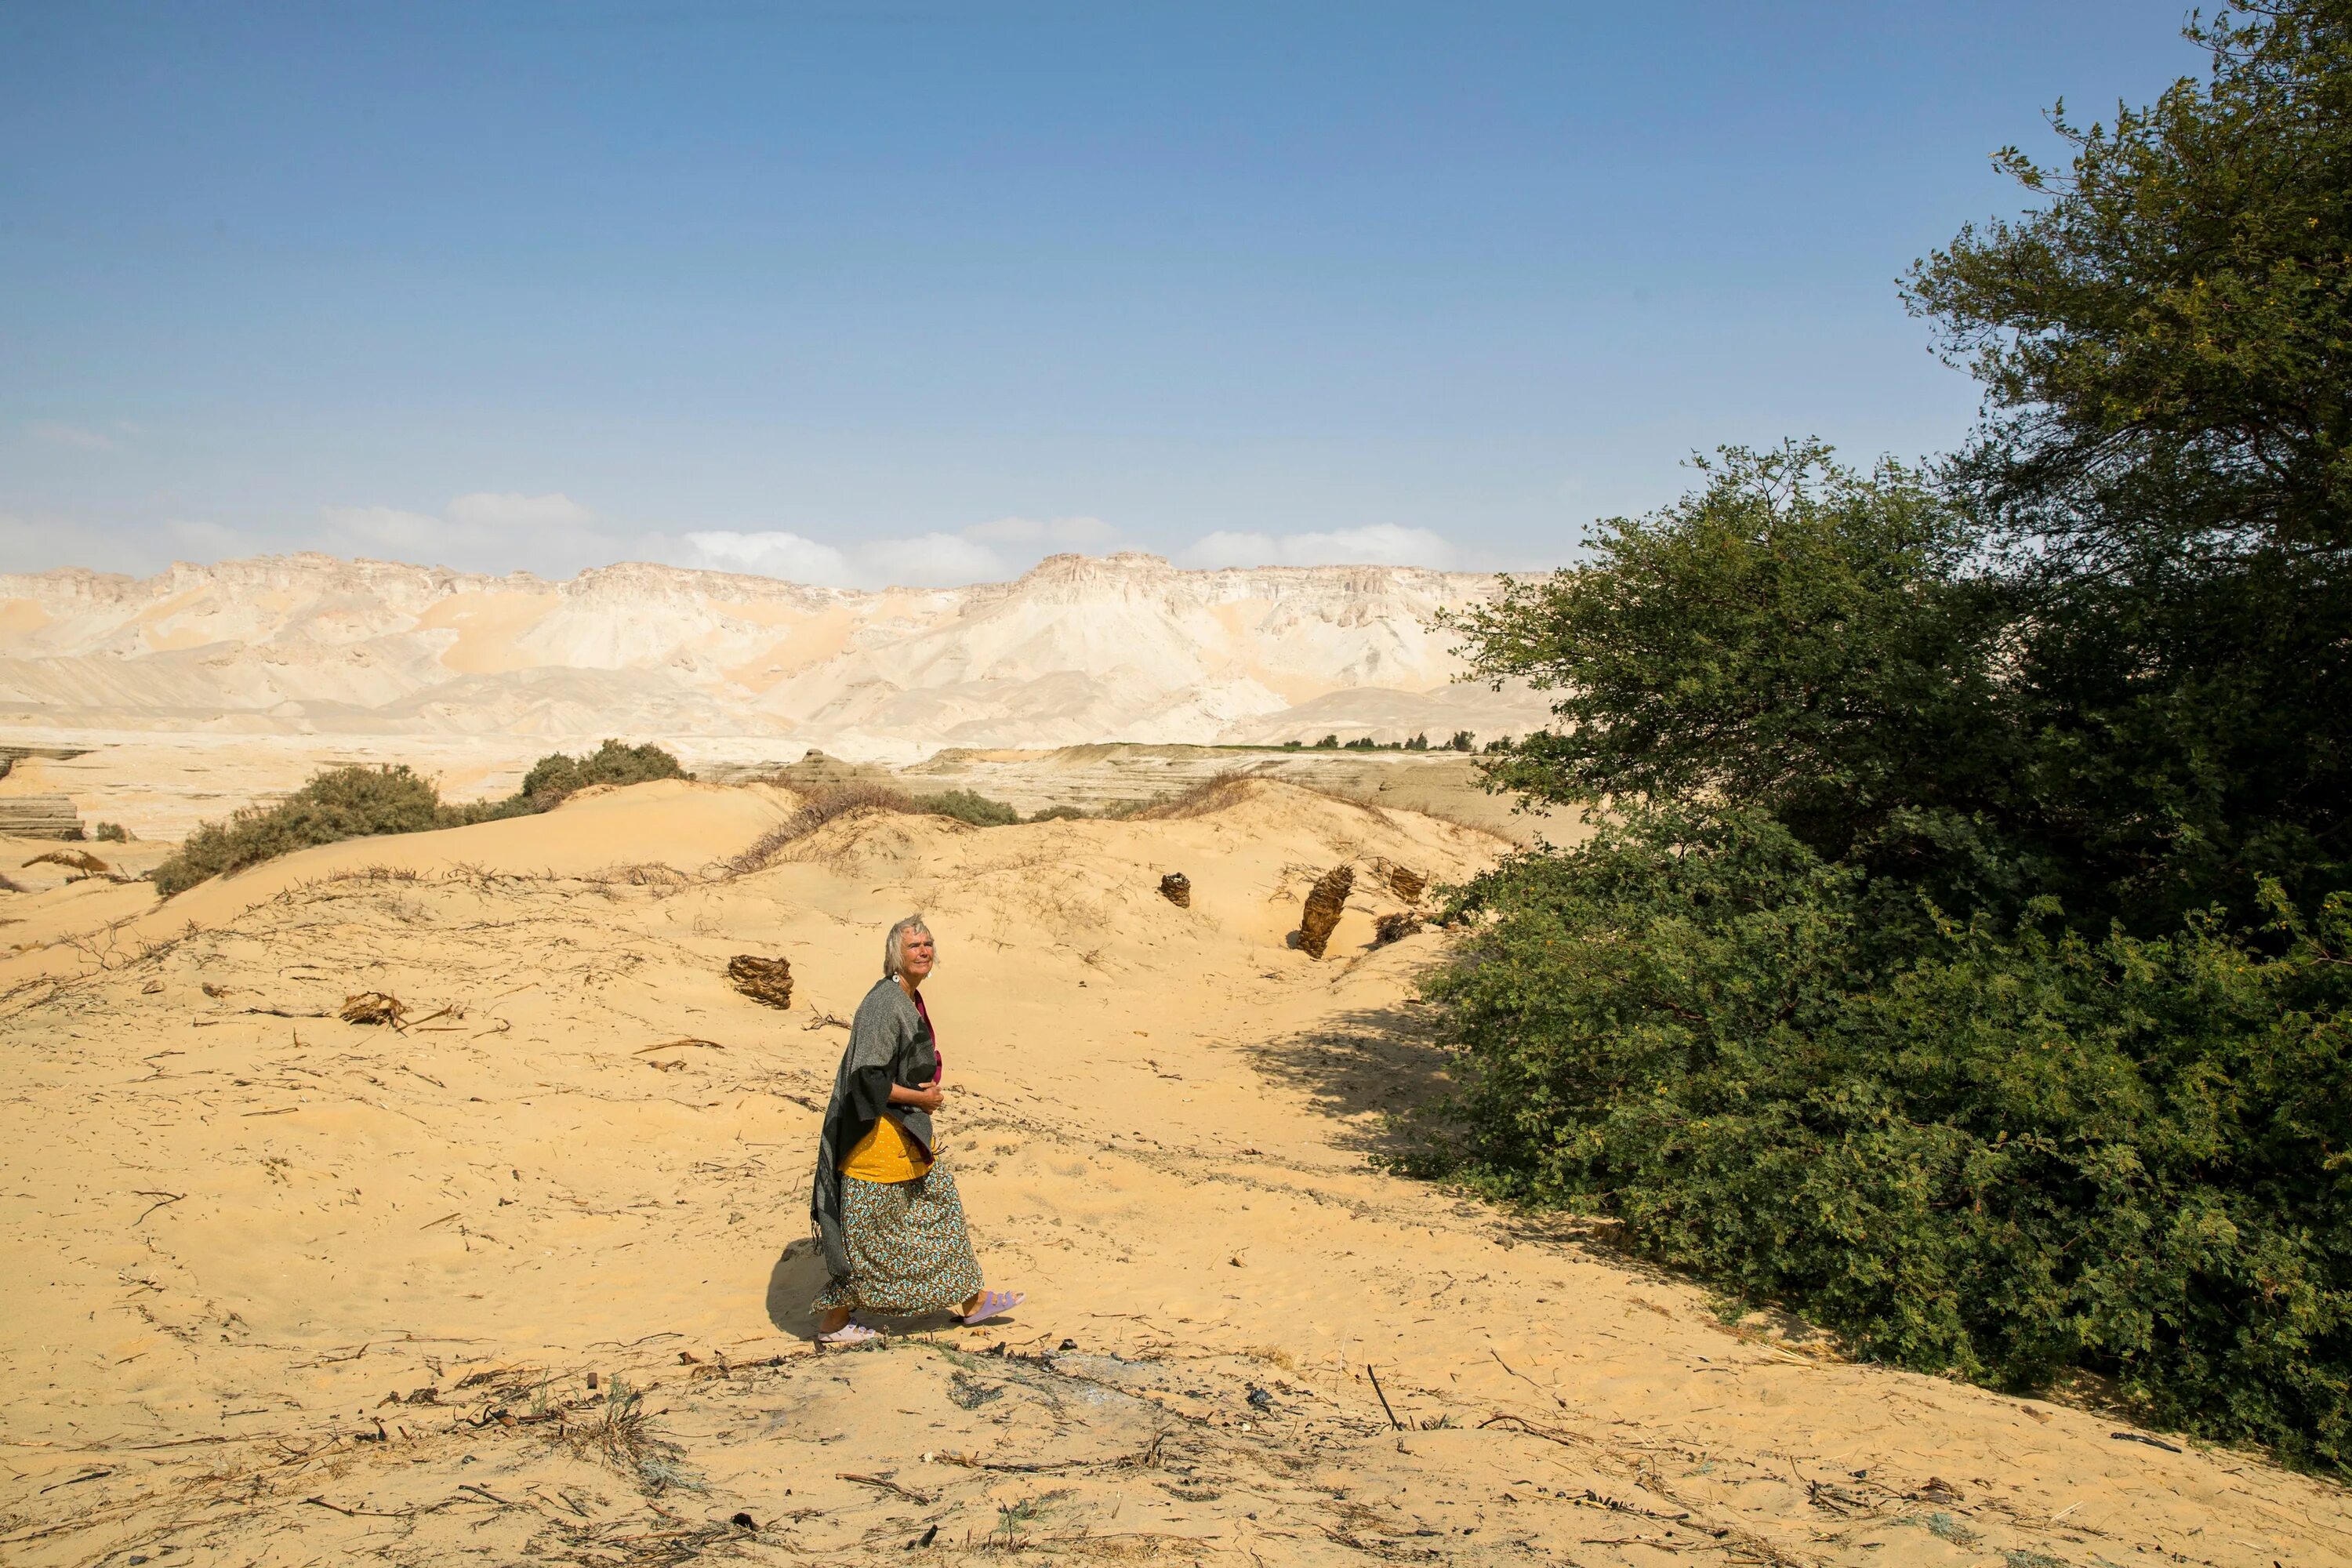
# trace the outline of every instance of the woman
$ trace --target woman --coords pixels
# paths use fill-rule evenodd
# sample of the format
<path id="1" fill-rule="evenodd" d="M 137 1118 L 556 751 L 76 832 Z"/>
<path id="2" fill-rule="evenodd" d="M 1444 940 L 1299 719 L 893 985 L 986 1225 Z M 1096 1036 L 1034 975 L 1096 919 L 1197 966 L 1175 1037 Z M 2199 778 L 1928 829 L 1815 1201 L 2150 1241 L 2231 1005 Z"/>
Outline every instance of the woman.
<path id="1" fill-rule="evenodd" d="M 832 1280 L 818 1297 L 820 1343 L 853 1344 L 877 1339 L 877 1331 L 850 1321 L 854 1310 L 904 1317 L 950 1308 L 969 1325 L 1006 1312 L 1024 1299 L 1021 1294 L 983 1289 L 952 1175 L 935 1157 L 929 1115 L 941 1105 L 942 1064 L 919 987 L 936 964 L 935 942 L 919 915 L 895 923 L 886 938 L 884 975 L 859 1005 L 824 1122 L 814 1186 L 812 1213 Z"/>

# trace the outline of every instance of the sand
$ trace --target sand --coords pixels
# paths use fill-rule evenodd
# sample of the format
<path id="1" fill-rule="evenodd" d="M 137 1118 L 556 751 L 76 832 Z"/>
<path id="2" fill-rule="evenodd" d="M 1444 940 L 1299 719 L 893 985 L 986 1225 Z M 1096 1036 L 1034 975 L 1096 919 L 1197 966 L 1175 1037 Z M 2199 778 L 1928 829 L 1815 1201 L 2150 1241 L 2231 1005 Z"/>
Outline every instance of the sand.
<path id="1" fill-rule="evenodd" d="M 0 1324 L 0 1558 L 12 1563 L 982 1562 L 1025 1550 L 1077 1562 L 2081 1564 L 2352 1563 L 2352 1512 L 2340 1488 L 2090 1411 L 1849 1362 L 1803 1325 L 1720 1315 L 1706 1292 L 1613 1254 L 1605 1229 L 1513 1215 L 1379 1169 L 1387 1110 L 1431 1091 L 1443 1069 L 1414 983 L 1454 938 L 1435 930 L 1370 949 L 1389 862 L 1454 879 L 1507 847 L 1477 830 L 1261 782 L 1192 818 L 974 829 L 937 818 L 841 818 L 749 877 L 722 865 L 792 809 L 788 792 L 666 783 L 577 800 L 548 816 L 312 850 L 155 906 L 144 885 L 62 885 L 19 895 L 55 934 L 1 963 L 0 1262 L 9 1282 Z M 976 1331 L 905 1323 L 877 1349 L 817 1352 L 804 1339 L 806 1193 L 819 1106 L 889 920 L 927 910 L 943 954 L 929 996 L 950 1075 L 940 1126 L 991 1282 L 1030 1292 L 1009 1320 Z M 1284 945 L 1307 883 L 1345 858 L 1359 889 L 1320 963 Z M 791 957 L 798 994 L 782 1013 L 737 995 L 722 973 L 737 952 Z M 395 994 L 409 1010 L 399 1031 L 332 1016 L 358 990 Z M 1189 910 L 1157 896 L 1164 871 L 1190 876 Z"/>
<path id="2" fill-rule="evenodd" d="M 819 785 L 856 777 L 890 782 L 913 794 L 969 788 L 1031 813 L 1058 805 L 1095 811 L 1171 795 L 1221 772 L 1250 771 L 1467 822 L 1518 842 L 1573 840 L 1580 830 L 1572 819 L 1521 814 L 1511 797 L 1486 794 L 1473 757 L 1452 752 L 1106 743 L 1038 749 L 948 748 L 904 767 L 850 763 L 802 744 L 774 740 L 632 733 L 626 738 L 665 745 L 698 777 L 736 783 L 784 773 L 788 782 Z M 553 737 L 293 736 L 43 730 L 8 731 L 67 754 L 24 757 L 0 781 L 0 797 L 66 795 L 87 824 L 115 822 L 144 838 L 178 839 L 201 822 L 221 820 L 240 807 L 280 798 L 323 769 L 349 764 L 411 766 L 454 802 L 510 795 L 532 764 L 551 752 L 593 752 L 608 731 Z"/>

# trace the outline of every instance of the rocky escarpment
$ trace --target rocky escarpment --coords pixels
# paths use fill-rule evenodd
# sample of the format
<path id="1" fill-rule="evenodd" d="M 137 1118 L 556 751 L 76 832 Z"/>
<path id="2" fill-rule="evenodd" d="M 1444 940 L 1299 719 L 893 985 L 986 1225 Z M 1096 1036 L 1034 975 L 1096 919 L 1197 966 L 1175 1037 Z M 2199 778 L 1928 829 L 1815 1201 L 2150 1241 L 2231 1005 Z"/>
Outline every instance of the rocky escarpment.
<path id="1" fill-rule="evenodd" d="M 1457 667 L 1433 616 L 1492 593 L 1493 578 L 1394 566 L 1183 571 L 1155 556 L 1053 556 L 1017 581 L 950 589 L 853 591 L 643 563 L 621 563 L 561 582 L 307 554 L 176 567 L 146 580 L 76 571 L 0 576 L 0 721 L 66 729 L 240 729 L 293 733 L 740 735 L 789 737 L 855 756 L 908 758 L 947 746 L 1050 746 L 1114 740 L 1180 742 L 1286 739 L 1283 717 L 1295 709 L 1342 735 L 1437 731 L 1486 699 L 1449 685 Z M 1493 732 L 1509 726 L 1480 710 L 1475 727 Z M 1357 698 L 1344 714 L 1311 705 Z"/>

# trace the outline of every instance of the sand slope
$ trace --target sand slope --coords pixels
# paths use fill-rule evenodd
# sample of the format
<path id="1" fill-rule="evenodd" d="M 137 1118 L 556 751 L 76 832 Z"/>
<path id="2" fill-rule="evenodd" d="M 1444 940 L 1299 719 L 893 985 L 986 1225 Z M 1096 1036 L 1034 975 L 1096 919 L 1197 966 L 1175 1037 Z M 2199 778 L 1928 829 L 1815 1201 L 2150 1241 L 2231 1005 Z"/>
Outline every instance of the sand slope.
<path id="1" fill-rule="evenodd" d="M 11 1387 L 0 1429 L 0 1555 L 11 1563 L 556 1561 L 581 1563 L 977 1561 L 1030 1549 L 1075 1560 L 1231 1563 L 2326 1563 L 2352 1562 L 2352 1515 L 2340 1490 L 2226 1451 L 2170 1451 L 2095 1415 L 1859 1365 L 1760 1323 L 1725 1325 L 1697 1290 L 1624 1263 L 1563 1224 L 1528 1222 L 1372 1168 L 1384 1109 L 1427 1091 L 1439 1069 L 1412 985 L 1443 933 L 1367 950 L 1386 864 L 1462 877 L 1502 848 L 1473 830 L 1258 782 L 1190 819 L 971 829 L 937 818 L 839 819 L 754 876 L 712 872 L 791 807 L 784 793 L 655 784 L 576 802 L 546 817 L 313 851 L 123 919 L 102 946 L 38 948 L 0 964 L 6 1120 L 0 1127 L 0 1350 Z M 819 1355 L 799 1338 L 807 1163 L 846 1016 L 877 971 L 881 927 L 912 907 L 929 910 L 944 954 L 931 995 L 951 1080 L 940 1122 L 992 1281 L 1032 1292 L 1012 1321 Z M 1283 945 L 1308 879 L 1344 858 L 1366 874 L 1324 962 Z M 740 952 L 789 954 L 802 984 L 788 1013 L 735 995 L 720 971 Z M 393 991 L 411 1008 L 404 1033 L 323 1016 L 358 989 Z M 1192 877 L 1189 910 L 1152 891 L 1163 870 Z"/>

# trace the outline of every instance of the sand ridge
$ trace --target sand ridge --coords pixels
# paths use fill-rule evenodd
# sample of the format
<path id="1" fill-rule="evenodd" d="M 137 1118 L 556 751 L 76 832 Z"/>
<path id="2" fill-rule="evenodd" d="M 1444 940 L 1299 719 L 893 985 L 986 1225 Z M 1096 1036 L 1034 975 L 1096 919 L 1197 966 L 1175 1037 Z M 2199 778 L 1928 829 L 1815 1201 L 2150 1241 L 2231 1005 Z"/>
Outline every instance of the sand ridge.
<path id="1" fill-rule="evenodd" d="M 1443 1068 L 1413 983 L 1451 938 L 1435 931 L 1371 949 L 1372 919 L 1401 906 L 1378 865 L 1458 879 L 1506 847 L 1456 825 L 1255 781 L 1199 816 L 976 829 L 939 818 L 841 817 L 745 877 L 722 866 L 793 807 L 789 791 L 664 784 L 598 795 L 542 817 L 314 849 L 119 921 L 103 950 L 51 945 L 0 962 L 0 1045 L 10 1065 L 0 1195 L 11 1394 L 0 1432 L 0 1554 L 12 1563 L 514 1561 L 975 1561 L 1034 1550 L 1081 1561 L 1889 1563 L 2347 1563 L 2352 1522 L 2340 1489 L 2076 1410 L 1845 1362 L 1801 1331 L 1719 1319 L 1704 1292 L 1628 1263 L 1576 1224 L 1519 1217 L 1375 1169 L 1385 1110 L 1429 1091 Z M 930 994 L 951 1077 L 940 1125 L 991 1281 L 1032 1292 L 1013 1320 L 975 1332 L 918 1323 L 877 1350 L 817 1354 L 796 1333 L 810 1150 L 847 1015 L 877 970 L 880 930 L 911 907 L 927 910 L 943 951 Z M 1367 871 L 1321 963 L 1283 945 L 1308 881 L 1343 858 Z M 791 1011 L 764 1009 L 728 989 L 720 972 L 735 952 L 788 954 L 800 984 Z M 392 991 L 410 1007 L 400 1033 L 331 1016 L 359 989 Z M 1165 870 L 1192 878 L 1190 910 L 1157 896 Z"/>

